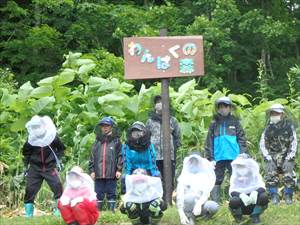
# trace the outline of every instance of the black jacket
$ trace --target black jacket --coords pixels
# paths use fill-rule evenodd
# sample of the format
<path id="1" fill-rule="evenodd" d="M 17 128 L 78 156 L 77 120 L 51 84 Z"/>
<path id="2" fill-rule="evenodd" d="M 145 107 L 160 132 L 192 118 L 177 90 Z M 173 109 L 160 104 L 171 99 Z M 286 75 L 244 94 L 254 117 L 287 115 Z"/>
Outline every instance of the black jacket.
<path id="1" fill-rule="evenodd" d="M 119 135 L 116 129 L 113 129 L 112 134 L 108 136 L 98 135 L 95 142 L 92 147 L 90 159 L 89 164 L 89 169 L 90 173 L 95 172 L 95 178 L 102 179 L 114 179 L 117 171 L 121 172 L 123 164 L 122 159 L 121 144 L 120 140 Z"/>
<path id="2" fill-rule="evenodd" d="M 45 171 L 46 170 L 52 169 L 56 167 L 56 162 L 54 154 L 48 146 L 43 147 L 33 146 L 28 143 L 28 141 L 27 140 L 23 147 L 24 165 L 27 168 L 29 164 L 32 168 L 39 170 Z M 61 141 L 57 135 L 50 145 L 53 150 L 58 158 L 60 159 L 64 154 L 65 147 L 64 145 Z"/>

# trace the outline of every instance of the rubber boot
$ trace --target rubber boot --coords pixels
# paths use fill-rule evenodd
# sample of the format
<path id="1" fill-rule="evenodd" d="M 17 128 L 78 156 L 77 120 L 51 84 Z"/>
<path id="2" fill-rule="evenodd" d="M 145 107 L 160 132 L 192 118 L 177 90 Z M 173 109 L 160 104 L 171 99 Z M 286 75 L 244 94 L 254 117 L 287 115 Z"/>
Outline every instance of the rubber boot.
<path id="1" fill-rule="evenodd" d="M 57 217 L 60 217 L 61 215 L 61 214 L 58 208 L 58 199 L 56 199 L 54 203 L 53 210 L 53 215 Z"/>
<path id="2" fill-rule="evenodd" d="M 25 217 L 28 218 L 32 217 L 34 212 L 34 204 L 32 203 L 27 203 L 24 205 L 25 209 Z"/>
<path id="3" fill-rule="evenodd" d="M 242 215 L 243 217 L 242 210 L 241 208 L 235 209 L 233 209 L 229 208 L 231 212 L 232 215 L 237 223 L 240 223 L 242 220 Z"/>
<path id="4" fill-rule="evenodd" d="M 218 203 L 220 203 L 220 197 L 221 185 L 215 185 L 212 191 L 211 192 L 211 196 L 212 200 Z"/>
<path id="5" fill-rule="evenodd" d="M 250 216 L 251 218 L 252 224 L 257 224 L 261 223 L 260 219 L 260 215 L 263 211 L 264 210 L 263 207 L 256 205 L 253 210 Z"/>
<path id="6" fill-rule="evenodd" d="M 293 203 L 293 189 L 291 188 L 285 187 L 284 190 L 285 203 L 288 205 L 294 204 Z"/>
<path id="7" fill-rule="evenodd" d="M 276 187 L 269 187 L 268 189 L 271 196 L 271 201 L 273 205 L 278 205 L 280 202 L 279 194 L 278 193 L 278 188 Z"/>
<path id="8" fill-rule="evenodd" d="M 114 214 L 115 212 L 116 201 L 112 200 L 110 200 L 107 202 L 108 206 L 108 210 L 112 211 Z"/>

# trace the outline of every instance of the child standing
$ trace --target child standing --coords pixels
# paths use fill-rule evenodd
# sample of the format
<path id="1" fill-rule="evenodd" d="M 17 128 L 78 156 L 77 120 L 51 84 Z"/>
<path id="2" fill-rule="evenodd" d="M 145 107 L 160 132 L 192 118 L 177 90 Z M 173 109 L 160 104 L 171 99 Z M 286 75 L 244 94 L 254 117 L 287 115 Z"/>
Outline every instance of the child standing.
<path id="1" fill-rule="evenodd" d="M 27 140 L 23 147 L 24 165 L 24 173 L 26 177 L 26 187 L 24 200 L 25 206 L 25 217 L 32 217 L 34 210 L 34 200 L 44 180 L 44 178 L 54 194 L 55 203 L 54 210 L 54 215 L 59 215 L 59 211 L 57 209 L 57 201 L 62 193 L 62 186 L 56 166 L 59 166 L 59 159 L 63 156 L 65 147 L 57 135 L 56 128 L 52 120 L 47 116 L 42 117 L 35 115 L 26 125 L 29 135 Z"/>
<path id="2" fill-rule="evenodd" d="M 104 199 L 106 195 L 108 205 L 108 209 L 114 212 L 116 203 L 116 195 L 117 179 L 121 178 L 122 164 L 122 158 L 120 137 L 114 122 L 110 117 L 105 117 L 96 125 L 96 140 L 92 148 L 91 156 L 90 157 L 89 168 L 91 176 L 95 181 L 95 190 L 97 194 L 98 206 L 99 209 L 102 209 Z"/>
<path id="3" fill-rule="evenodd" d="M 206 158 L 214 163 L 215 167 L 216 181 L 214 189 L 212 191 L 212 199 L 219 203 L 220 201 L 220 195 L 221 185 L 223 182 L 226 169 L 230 175 L 232 170 L 231 166 L 231 162 L 241 153 L 247 152 L 247 148 L 245 134 L 239 120 L 232 113 L 234 106 L 230 98 L 228 97 L 222 97 L 215 101 L 215 108 L 217 113 L 214 115 L 213 120 L 210 125 L 207 136 L 205 148 L 206 152 Z"/>

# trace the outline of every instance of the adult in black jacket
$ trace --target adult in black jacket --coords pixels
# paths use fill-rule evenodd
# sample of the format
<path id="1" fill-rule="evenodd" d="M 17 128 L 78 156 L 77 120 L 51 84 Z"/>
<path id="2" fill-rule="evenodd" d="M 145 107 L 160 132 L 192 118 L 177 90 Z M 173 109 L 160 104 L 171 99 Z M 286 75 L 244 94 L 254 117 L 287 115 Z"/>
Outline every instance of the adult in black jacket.
<path id="1" fill-rule="evenodd" d="M 51 119 L 47 116 L 42 117 L 38 116 L 34 116 L 26 125 L 29 135 L 28 139 L 23 147 L 24 165 L 24 173 L 26 176 L 26 186 L 24 202 L 25 204 L 25 213 L 26 217 L 32 217 L 34 209 L 34 199 L 40 188 L 44 179 L 45 179 L 54 194 L 54 198 L 56 201 L 54 208 L 54 214 L 59 216 L 59 212 L 57 208 L 57 201 L 62 194 L 62 184 L 59 178 L 58 172 L 56 168 L 58 166 L 60 167 L 59 159 L 63 156 L 65 147 L 57 135 L 56 128 Z"/>
<path id="2" fill-rule="evenodd" d="M 121 178 L 122 164 L 122 158 L 120 137 L 116 127 L 114 125 L 114 121 L 109 117 L 104 117 L 98 124 L 96 127 L 96 140 L 92 148 L 89 165 L 89 168 L 91 176 L 95 181 L 95 191 L 97 194 L 98 208 L 101 209 L 106 195 L 109 210 L 115 211 L 116 199 L 116 195 L 117 179 Z"/>

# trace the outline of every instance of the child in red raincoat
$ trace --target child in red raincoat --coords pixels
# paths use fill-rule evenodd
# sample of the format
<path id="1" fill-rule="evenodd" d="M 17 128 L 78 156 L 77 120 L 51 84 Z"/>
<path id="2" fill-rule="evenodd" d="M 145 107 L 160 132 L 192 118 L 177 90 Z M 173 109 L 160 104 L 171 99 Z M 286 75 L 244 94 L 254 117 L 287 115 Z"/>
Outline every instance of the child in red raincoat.
<path id="1" fill-rule="evenodd" d="M 97 207 L 97 201 L 96 194 L 94 191 L 94 183 L 90 176 L 84 172 L 79 166 L 75 166 L 68 172 L 66 180 L 66 187 L 58 203 L 58 207 L 65 222 L 69 225 L 94 225 L 97 221 L 99 214 Z"/>

